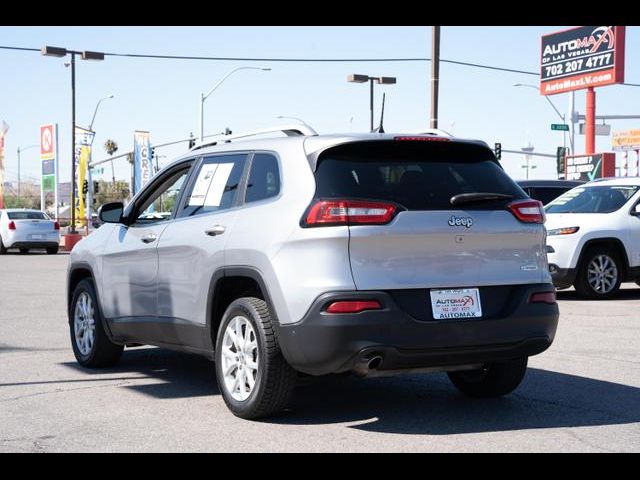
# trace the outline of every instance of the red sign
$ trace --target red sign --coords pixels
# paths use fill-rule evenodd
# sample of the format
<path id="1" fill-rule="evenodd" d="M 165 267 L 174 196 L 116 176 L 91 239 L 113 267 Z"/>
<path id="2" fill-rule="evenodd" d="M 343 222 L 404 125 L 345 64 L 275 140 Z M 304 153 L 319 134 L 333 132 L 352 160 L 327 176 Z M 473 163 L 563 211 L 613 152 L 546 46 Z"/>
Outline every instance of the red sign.
<path id="1" fill-rule="evenodd" d="M 551 95 L 576 90 L 619 83 L 624 83 L 625 31 L 625 26 L 583 26 L 543 36 L 541 40 L 541 76 L 540 91 L 542 95 Z"/>
<path id="2" fill-rule="evenodd" d="M 55 147 L 54 143 L 55 139 L 54 134 L 54 125 L 48 124 L 40 127 L 40 146 L 41 158 L 45 159 L 53 157 L 55 152 Z"/>

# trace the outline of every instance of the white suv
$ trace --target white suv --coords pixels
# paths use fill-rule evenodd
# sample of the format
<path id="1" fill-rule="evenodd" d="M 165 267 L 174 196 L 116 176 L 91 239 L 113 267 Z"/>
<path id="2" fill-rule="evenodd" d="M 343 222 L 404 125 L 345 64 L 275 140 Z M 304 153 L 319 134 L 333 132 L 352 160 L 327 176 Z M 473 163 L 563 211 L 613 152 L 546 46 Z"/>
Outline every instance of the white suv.
<path id="1" fill-rule="evenodd" d="M 573 284 L 581 296 L 591 299 L 606 299 L 612 297 L 624 281 L 639 281 L 640 274 L 640 178 L 618 178 L 599 180 L 570 190 L 546 206 L 548 235 L 547 244 L 549 267 L 555 285 L 560 288 L 567 288 Z"/>

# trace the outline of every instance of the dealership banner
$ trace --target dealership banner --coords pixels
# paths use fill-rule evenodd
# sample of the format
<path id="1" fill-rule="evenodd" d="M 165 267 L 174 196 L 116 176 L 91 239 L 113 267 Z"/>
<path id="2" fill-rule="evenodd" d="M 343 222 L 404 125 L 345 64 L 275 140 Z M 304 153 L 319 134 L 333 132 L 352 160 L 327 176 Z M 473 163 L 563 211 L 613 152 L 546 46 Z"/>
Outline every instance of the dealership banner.
<path id="1" fill-rule="evenodd" d="M 619 83 L 624 83 L 625 39 L 625 26 L 582 26 L 576 28 L 543 36 L 541 40 L 541 73 L 540 94 L 545 95 L 552 95 L 570 91 Z"/>
<path id="2" fill-rule="evenodd" d="M 2 121 L 2 125 L 0 128 L 0 209 L 4 209 L 4 152 L 5 140 L 6 134 L 9 128 L 6 122 Z"/>
<path id="3" fill-rule="evenodd" d="M 601 154 L 570 156 L 566 157 L 566 170 L 565 179 L 589 182 L 596 179 L 615 176 L 616 158 L 614 153 L 599 153 Z"/>
<path id="4" fill-rule="evenodd" d="M 140 191 L 145 184 L 150 180 L 153 174 L 152 163 L 150 156 L 150 133 L 146 131 L 134 131 L 134 138 L 134 194 Z"/>
<path id="5" fill-rule="evenodd" d="M 631 129 L 633 130 L 619 131 L 614 131 L 612 135 L 612 149 L 615 151 L 619 151 L 640 150 L 640 129 Z"/>
<path id="6" fill-rule="evenodd" d="M 75 126 L 75 135 L 76 139 L 74 151 L 75 156 L 74 160 L 76 165 L 75 214 L 77 223 L 84 225 L 86 220 L 85 216 L 86 198 L 88 187 L 87 171 L 91 155 L 91 147 L 96 132 Z"/>

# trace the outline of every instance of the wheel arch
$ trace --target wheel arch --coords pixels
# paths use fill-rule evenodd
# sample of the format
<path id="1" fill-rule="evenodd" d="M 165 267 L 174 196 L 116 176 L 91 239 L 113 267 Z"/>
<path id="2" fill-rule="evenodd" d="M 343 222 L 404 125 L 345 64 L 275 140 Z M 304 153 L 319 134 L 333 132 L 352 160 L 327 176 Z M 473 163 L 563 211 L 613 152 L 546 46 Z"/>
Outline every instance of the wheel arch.
<path id="1" fill-rule="evenodd" d="M 232 301 L 238 298 L 249 296 L 255 296 L 265 301 L 274 320 L 273 324 L 277 334 L 279 323 L 277 319 L 277 314 L 261 272 L 257 268 L 246 266 L 237 266 L 233 267 L 224 267 L 215 271 L 211 279 L 208 293 L 206 319 L 208 332 L 212 345 L 212 350 L 215 351 L 216 339 L 224 311 Z"/>
<path id="2" fill-rule="evenodd" d="M 581 249 L 576 268 L 580 268 L 584 259 L 586 252 L 593 247 L 606 247 L 613 248 L 620 256 L 623 261 L 622 267 L 623 269 L 623 276 L 622 274 L 623 281 L 627 279 L 630 269 L 630 265 L 628 255 L 624 243 L 619 238 L 613 237 L 602 237 L 600 238 L 593 238 L 585 242 Z"/>

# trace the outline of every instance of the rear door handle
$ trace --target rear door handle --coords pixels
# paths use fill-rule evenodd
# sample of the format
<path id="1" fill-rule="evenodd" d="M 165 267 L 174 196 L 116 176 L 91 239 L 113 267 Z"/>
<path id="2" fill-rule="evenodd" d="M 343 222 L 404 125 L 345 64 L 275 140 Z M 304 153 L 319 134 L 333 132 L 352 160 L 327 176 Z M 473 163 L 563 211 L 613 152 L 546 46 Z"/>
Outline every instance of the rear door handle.
<path id="1" fill-rule="evenodd" d="M 215 236 L 220 235 L 224 233 L 226 229 L 226 227 L 221 225 L 216 225 L 209 229 L 205 230 L 205 234 L 211 236 Z"/>
<path id="2" fill-rule="evenodd" d="M 153 233 L 149 233 L 141 238 L 141 241 L 146 244 L 151 243 L 157 240 L 157 235 Z"/>

